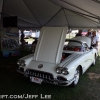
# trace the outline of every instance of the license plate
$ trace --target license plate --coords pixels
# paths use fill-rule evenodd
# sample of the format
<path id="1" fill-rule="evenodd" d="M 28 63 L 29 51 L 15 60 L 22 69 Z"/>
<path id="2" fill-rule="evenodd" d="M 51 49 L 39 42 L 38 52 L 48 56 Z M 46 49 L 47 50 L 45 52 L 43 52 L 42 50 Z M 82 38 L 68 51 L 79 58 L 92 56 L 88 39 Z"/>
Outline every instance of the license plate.
<path id="1" fill-rule="evenodd" d="M 42 79 L 30 76 L 30 81 L 36 83 L 41 84 L 43 80 Z"/>

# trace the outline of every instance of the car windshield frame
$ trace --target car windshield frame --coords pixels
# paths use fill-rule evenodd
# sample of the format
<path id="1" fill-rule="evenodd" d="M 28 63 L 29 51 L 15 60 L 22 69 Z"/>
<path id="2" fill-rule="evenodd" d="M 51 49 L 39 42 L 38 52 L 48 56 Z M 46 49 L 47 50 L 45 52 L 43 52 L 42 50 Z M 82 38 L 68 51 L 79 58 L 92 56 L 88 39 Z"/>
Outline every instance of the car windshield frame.
<path id="1" fill-rule="evenodd" d="M 71 39 L 66 39 L 64 43 L 64 50 L 69 50 L 69 51 L 77 51 L 78 52 L 79 51 L 80 52 L 80 51 L 83 51 L 83 48 L 84 48 L 84 43 L 82 41 L 72 40 Z M 65 42 L 69 41 L 68 42 L 75 42 L 80 44 L 80 46 L 77 45 L 70 45 L 68 46 L 68 44 L 66 45 Z M 80 50 L 77 50 L 78 48 L 76 48 L 76 50 L 74 50 L 75 48 L 74 47 L 80 47 Z M 70 49 L 68 49 L 68 47 L 71 47 Z"/>

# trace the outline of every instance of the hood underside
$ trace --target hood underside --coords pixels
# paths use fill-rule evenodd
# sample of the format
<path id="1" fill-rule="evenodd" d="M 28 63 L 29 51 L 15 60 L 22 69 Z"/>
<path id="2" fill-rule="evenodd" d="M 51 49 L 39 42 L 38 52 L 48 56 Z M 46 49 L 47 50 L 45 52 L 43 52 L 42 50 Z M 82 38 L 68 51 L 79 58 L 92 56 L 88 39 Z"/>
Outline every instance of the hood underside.
<path id="1" fill-rule="evenodd" d="M 66 35 L 67 31 L 67 27 L 43 27 L 41 30 L 41 32 L 36 48 L 34 55 L 34 56 L 33 60 L 45 62 L 57 64 L 60 63 L 60 62 L 62 55 L 63 48 Z"/>

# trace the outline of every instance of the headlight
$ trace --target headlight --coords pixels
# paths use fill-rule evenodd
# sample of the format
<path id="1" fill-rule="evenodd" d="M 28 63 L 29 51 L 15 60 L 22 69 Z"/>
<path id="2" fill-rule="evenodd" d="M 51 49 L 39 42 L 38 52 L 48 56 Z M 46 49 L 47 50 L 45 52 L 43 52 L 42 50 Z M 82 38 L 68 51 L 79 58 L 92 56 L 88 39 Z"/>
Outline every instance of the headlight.
<path id="1" fill-rule="evenodd" d="M 18 65 L 24 67 L 26 65 L 24 60 L 19 60 L 17 63 Z"/>
<path id="2" fill-rule="evenodd" d="M 67 68 L 63 68 L 62 70 L 62 74 L 67 75 L 68 73 L 68 69 Z"/>
<path id="3" fill-rule="evenodd" d="M 62 74 L 67 75 L 68 73 L 69 75 L 68 70 L 69 69 L 61 67 L 57 67 L 56 70 L 56 71 L 58 74 Z"/>
<path id="4" fill-rule="evenodd" d="M 57 73 L 60 74 L 61 74 L 62 70 L 62 67 L 57 67 L 56 70 Z"/>
<path id="5" fill-rule="evenodd" d="M 19 66 L 21 64 L 21 60 L 18 60 L 17 63 Z"/>

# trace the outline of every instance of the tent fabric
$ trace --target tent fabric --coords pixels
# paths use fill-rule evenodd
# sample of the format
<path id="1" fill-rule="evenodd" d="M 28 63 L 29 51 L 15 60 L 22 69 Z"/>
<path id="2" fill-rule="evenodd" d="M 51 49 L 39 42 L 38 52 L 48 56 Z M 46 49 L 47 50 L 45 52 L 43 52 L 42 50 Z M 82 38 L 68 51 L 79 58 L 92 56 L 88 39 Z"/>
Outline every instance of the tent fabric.
<path id="1" fill-rule="evenodd" d="M 0 0 L 0 26 L 2 26 L 1 23 L 2 23 L 1 18 L 1 14 L 3 2 L 3 0 Z"/>
<path id="2" fill-rule="evenodd" d="M 0 18 L 1 19 L 6 16 L 17 16 L 18 18 L 18 27 L 21 28 L 26 28 L 30 27 L 35 28 L 40 28 L 44 26 L 67 26 L 72 29 L 87 28 L 96 28 L 100 29 L 100 0 L 0 0 L 0 13 L 1 17 Z"/>

